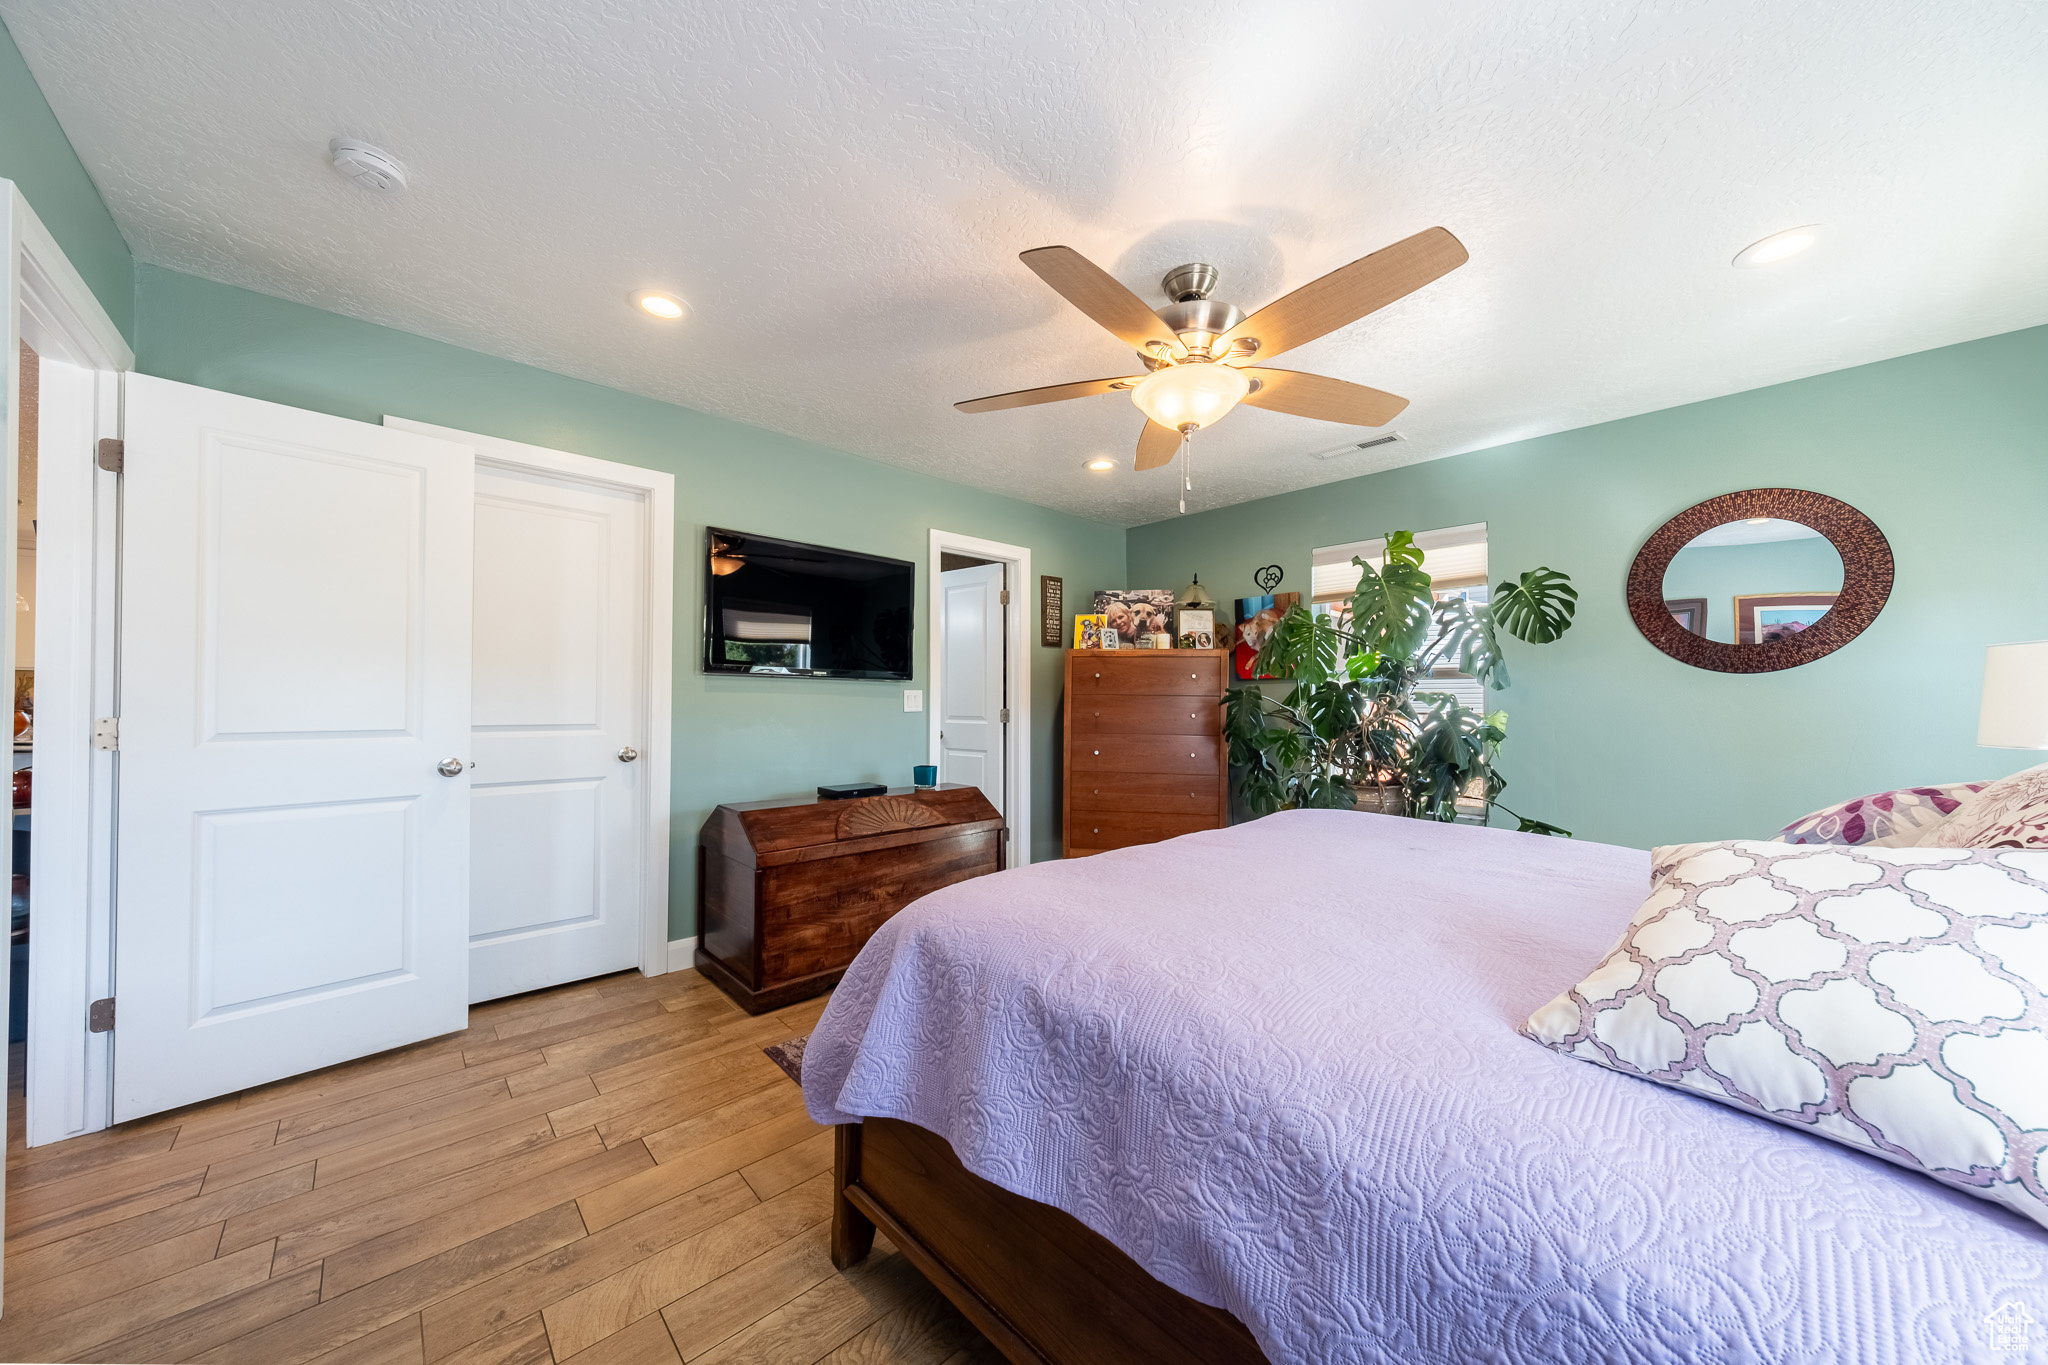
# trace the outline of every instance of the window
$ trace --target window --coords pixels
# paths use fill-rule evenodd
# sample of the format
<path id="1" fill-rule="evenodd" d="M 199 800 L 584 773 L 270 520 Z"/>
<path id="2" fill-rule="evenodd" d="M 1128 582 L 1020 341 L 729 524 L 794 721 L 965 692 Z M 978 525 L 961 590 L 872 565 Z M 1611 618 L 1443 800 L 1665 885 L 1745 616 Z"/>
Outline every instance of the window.
<path id="1" fill-rule="evenodd" d="M 1424 553 L 1423 569 L 1431 576 L 1432 596 L 1438 602 L 1461 598 L 1477 605 L 1490 601 L 1485 522 L 1416 533 L 1414 542 Z M 1377 538 L 1315 549 L 1312 560 L 1312 607 L 1317 613 L 1348 617 L 1348 605 L 1362 575 L 1353 558 L 1361 558 L 1377 567 L 1384 564 L 1385 539 Z M 1483 684 L 1445 662 L 1417 690 L 1450 693 L 1465 707 L 1482 712 L 1487 709 Z"/>

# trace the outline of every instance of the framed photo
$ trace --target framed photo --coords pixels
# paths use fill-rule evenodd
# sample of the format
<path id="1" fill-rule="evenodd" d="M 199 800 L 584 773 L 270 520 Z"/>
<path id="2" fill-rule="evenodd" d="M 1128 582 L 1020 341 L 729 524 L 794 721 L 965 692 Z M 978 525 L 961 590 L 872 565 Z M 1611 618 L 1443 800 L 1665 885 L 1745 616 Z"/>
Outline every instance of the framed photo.
<path id="1" fill-rule="evenodd" d="M 15 674 L 14 717 L 14 739 L 17 746 L 28 746 L 33 740 L 34 687 L 34 669 L 17 669 Z"/>
<path id="2" fill-rule="evenodd" d="M 1707 602 L 1705 598 L 1666 599 L 1664 605 L 1681 627 L 1691 633 L 1702 637 L 1706 636 Z"/>
<path id="3" fill-rule="evenodd" d="M 1188 649 L 1215 649 L 1215 630 L 1214 611 L 1210 609 L 1183 608 L 1175 612 L 1175 636 L 1177 647 Z"/>
<path id="4" fill-rule="evenodd" d="M 1078 649 L 1098 649 L 1103 647 L 1102 639 L 1105 627 L 1105 617 L 1098 614 L 1077 614 L 1074 619 L 1074 647 Z"/>
<path id="5" fill-rule="evenodd" d="M 1094 596 L 1094 612 L 1106 616 L 1109 629 L 1118 636 L 1117 647 L 1140 647 L 1147 636 L 1169 633 L 1172 629 L 1173 593 L 1166 589 L 1099 590 Z"/>
<path id="6" fill-rule="evenodd" d="M 1257 655 L 1282 617 L 1300 601 L 1300 593 L 1287 593 L 1237 599 L 1237 620 L 1230 647 L 1234 649 L 1233 662 L 1236 677 L 1241 681 L 1273 676 L 1256 674 L 1253 669 Z"/>
<path id="7" fill-rule="evenodd" d="M 1839 594 L 1835 592 L 1739 595 L 1734 598 L 1736 644 L 1760 644 L 1790 638 L 1819 621 L 1834 604 Z"/>

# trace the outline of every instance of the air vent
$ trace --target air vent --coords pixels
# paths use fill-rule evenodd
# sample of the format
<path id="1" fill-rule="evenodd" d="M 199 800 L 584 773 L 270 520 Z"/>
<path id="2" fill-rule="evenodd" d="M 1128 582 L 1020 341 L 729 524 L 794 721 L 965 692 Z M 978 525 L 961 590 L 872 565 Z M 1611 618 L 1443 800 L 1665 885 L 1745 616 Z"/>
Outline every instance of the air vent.
<path id="1" fill-rule="evenodd" d="M 1331 460 L 1373 448 L 1404 441 L 1406 437 L 1397 432 L 1360 441 L 1348 443 L 1329 449 L 1313 453 L 1313 458 L 1321 460 Z"/>

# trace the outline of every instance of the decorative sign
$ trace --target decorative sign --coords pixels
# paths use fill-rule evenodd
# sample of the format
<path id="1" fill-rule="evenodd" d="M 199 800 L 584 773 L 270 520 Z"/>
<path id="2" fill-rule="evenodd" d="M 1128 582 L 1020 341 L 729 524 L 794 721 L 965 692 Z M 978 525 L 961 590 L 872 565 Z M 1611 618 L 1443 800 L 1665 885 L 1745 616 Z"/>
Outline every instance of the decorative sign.
<path id="1" fill-rule="evenodd" d="M 1058 648 L 1065 644 L 1065 631 L 1063 593 L 1063 579 L 1059 577 L 1040 575 L 1041 645 Z"/>
<path id="2" fill-rule="evenodd" d="M 1283 580 L 1284 574 L 1283 569 L 1277 564 L 1271 564 L 1255 570 L 1253 577 L 1255 582 L 1263 593 L 1272 593 Z"/>

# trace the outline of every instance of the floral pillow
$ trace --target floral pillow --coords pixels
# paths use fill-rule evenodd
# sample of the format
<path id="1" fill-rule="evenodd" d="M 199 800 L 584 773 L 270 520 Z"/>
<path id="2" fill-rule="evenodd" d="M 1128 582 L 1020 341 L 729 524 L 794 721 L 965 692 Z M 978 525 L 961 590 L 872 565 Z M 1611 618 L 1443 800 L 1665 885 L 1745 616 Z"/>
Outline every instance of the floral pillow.
<path id="1" fill-rule="evenodd" d="M 2048 1228 L 2048 850 L 1801 848 L 1765 841 L 1736 841 L 1655 849 L 1652 892 L 1615 949 L 1581 982 L 1532 1015 L 1524 1031 L 1552 1048 L 1622 1073 L 1680 1087 L 1866 1151 L 2014 1209 Z"/>
<path id="2" fill-rule="evenodd" d="M 1917 847 L 1989 783 L 1968 783 L 1894 790 L 1865 796 L 1812 812 L 1782 829 L 1774 840 L 1781 843 L 1887 847 Z"/>
<path id="3" fill-rule="evenodd" d="M 2048 848 L 2048 763 L 1989 784 L 1951 821 L 1944 823 L 1926 842 L 1929 847 L 1960 848 Z"/>

